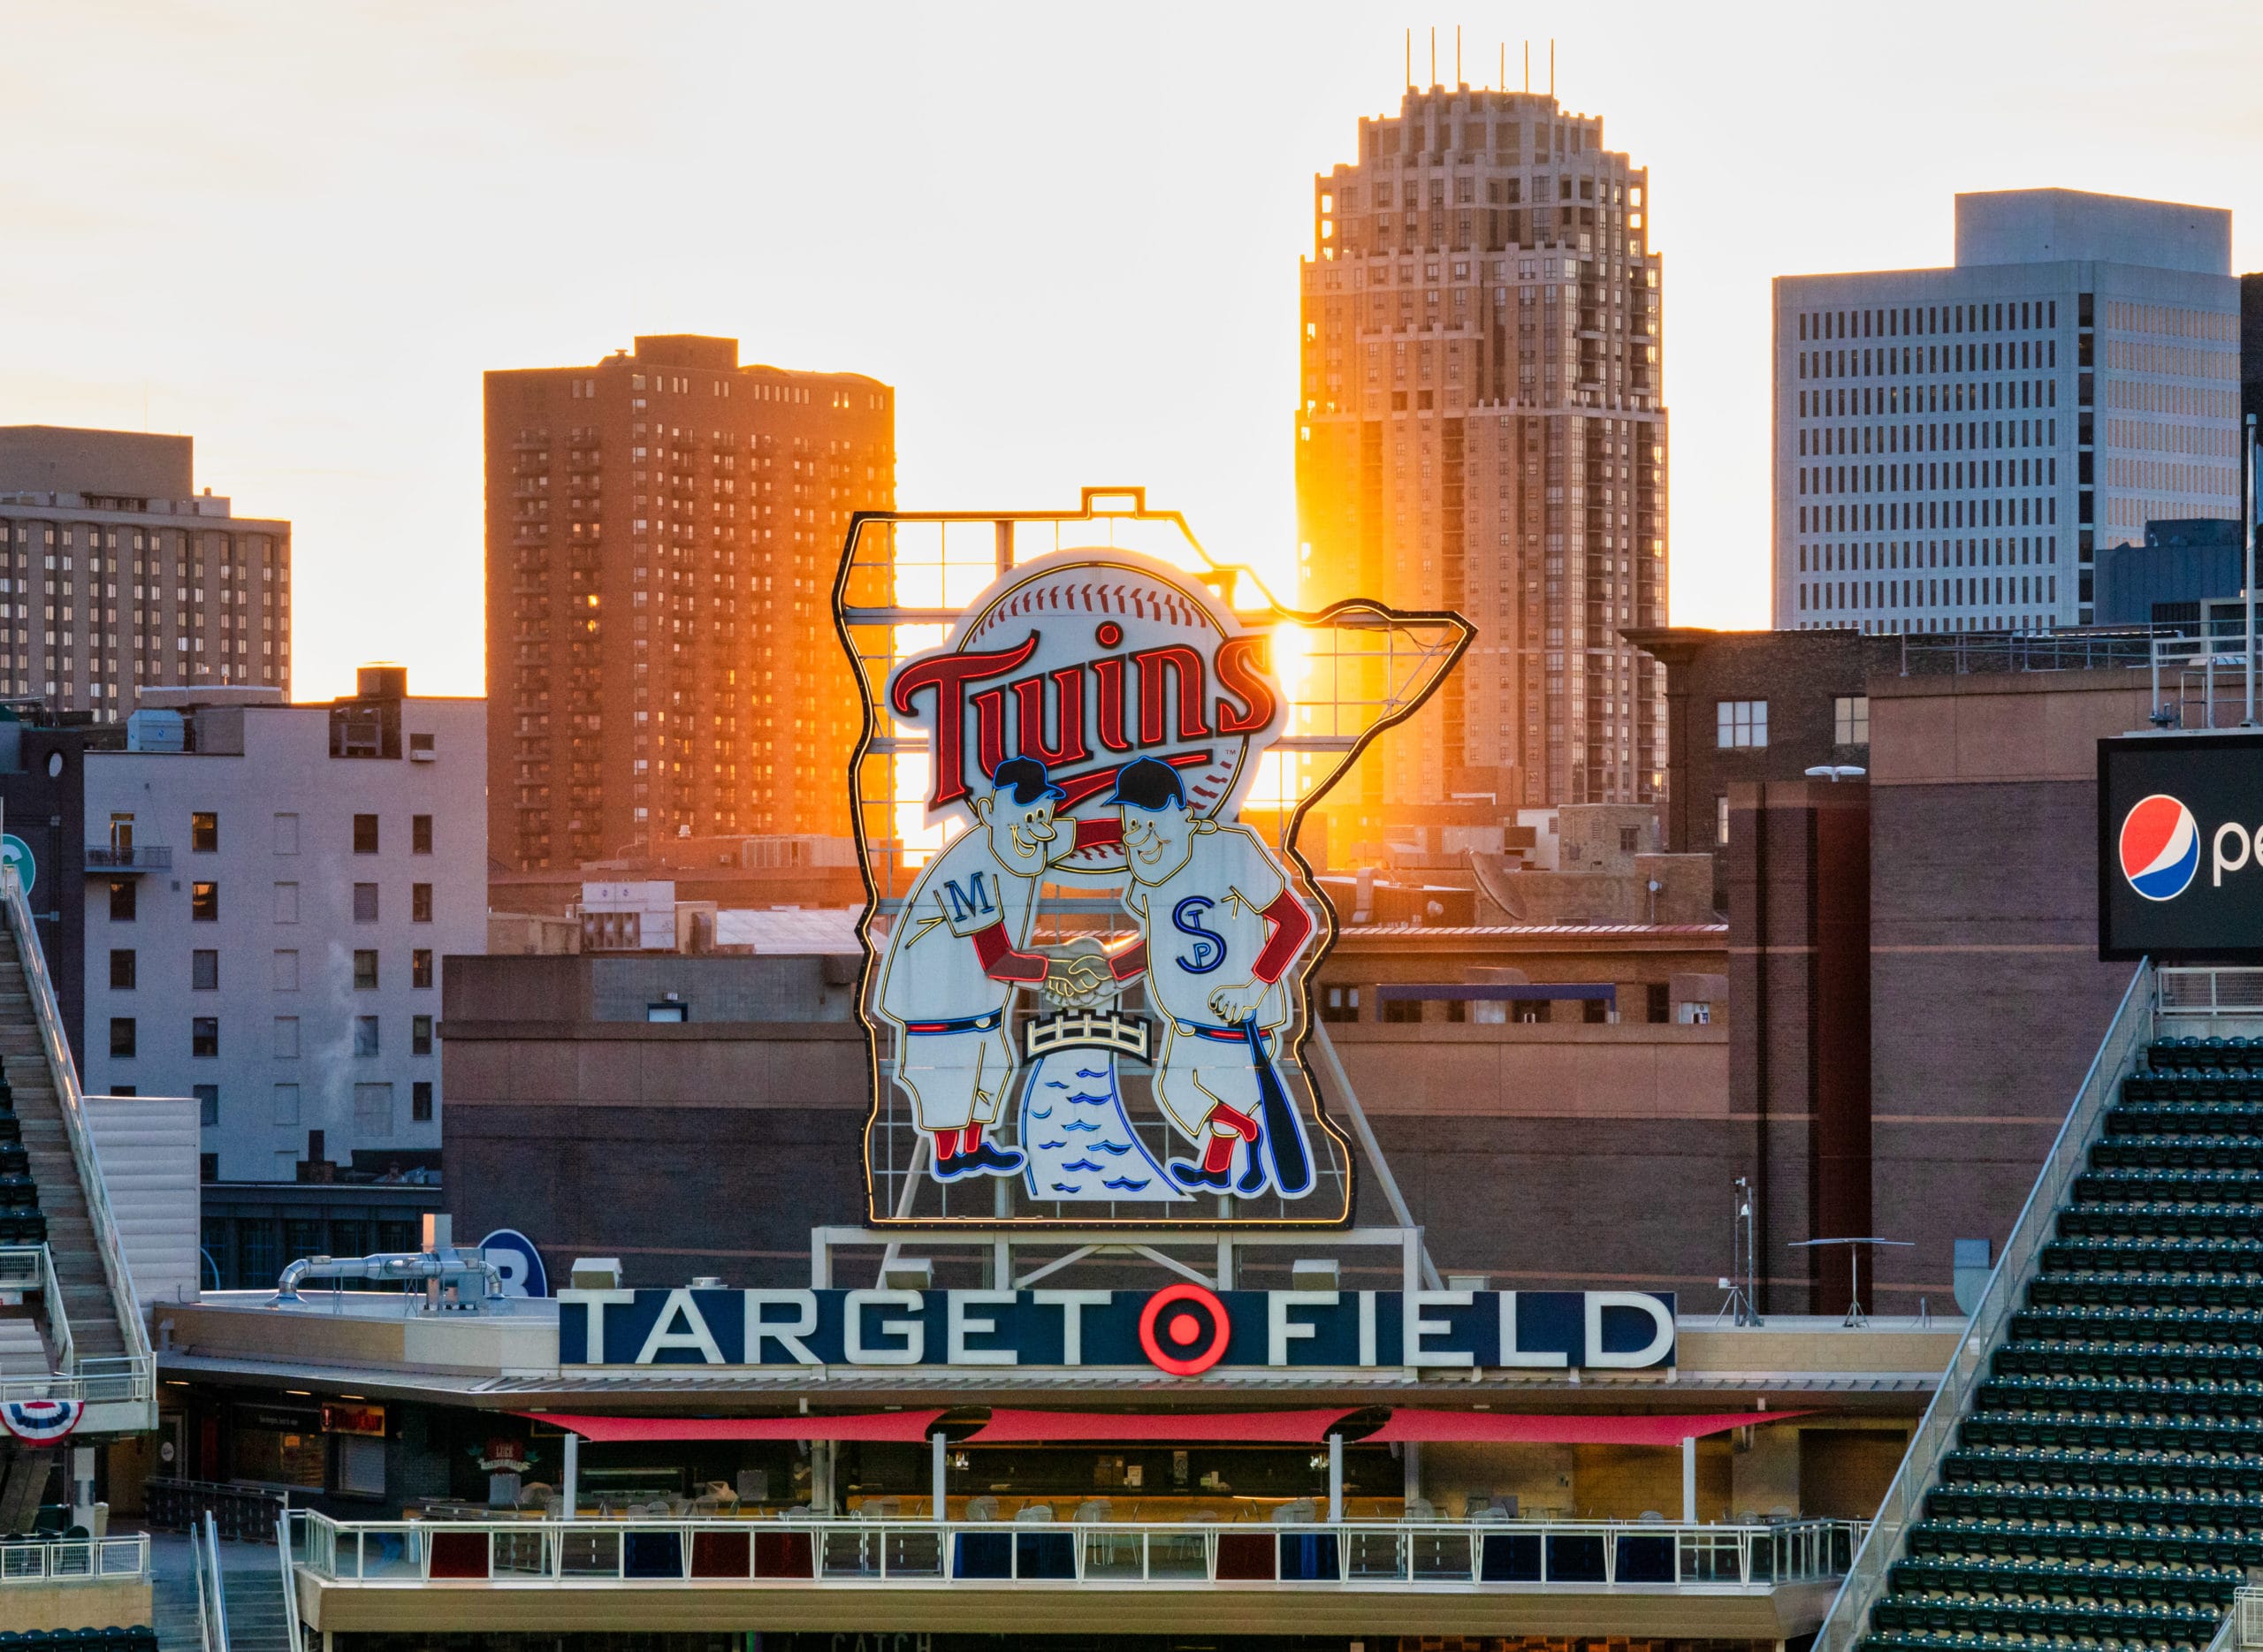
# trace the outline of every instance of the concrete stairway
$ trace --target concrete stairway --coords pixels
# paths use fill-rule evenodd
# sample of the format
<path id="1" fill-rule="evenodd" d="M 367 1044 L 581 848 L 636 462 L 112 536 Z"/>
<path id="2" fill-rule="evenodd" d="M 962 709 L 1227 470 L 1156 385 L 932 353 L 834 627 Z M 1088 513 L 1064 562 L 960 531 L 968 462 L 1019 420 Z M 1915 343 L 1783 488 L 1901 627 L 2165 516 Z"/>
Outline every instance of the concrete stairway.
<path id="1" fill-rule="evenodd" d="M 115 1359 L 134 1351 L 136 1341 L 120 1321 L 110 1275 L 123 1265 L 98 1242 L 76 1161 L 72 1153 L 56 1084 L 44 1054 L 16 935 L 0 929 L 0 1072 L 10 1082 L 41 1209 L 47 1217 L 50 1247 L 77 1354 L 80 1360 Z"/>
<path id="2" fill-rule="evenodd" d="M 290 1652 L 278 1555 L 270 1545 L 223 1544 L 223 1572 L 230 1652 Z"/>
<path id="3" fill-rule="evenodd" d="M 152 1582 L 153 1623 L 161 1652 L 202 1652 L 195 1580 L 187 1560 L 187 1546 L 180 1542 L 177 1564 L 171 1554 L 156 1563 Z"/>

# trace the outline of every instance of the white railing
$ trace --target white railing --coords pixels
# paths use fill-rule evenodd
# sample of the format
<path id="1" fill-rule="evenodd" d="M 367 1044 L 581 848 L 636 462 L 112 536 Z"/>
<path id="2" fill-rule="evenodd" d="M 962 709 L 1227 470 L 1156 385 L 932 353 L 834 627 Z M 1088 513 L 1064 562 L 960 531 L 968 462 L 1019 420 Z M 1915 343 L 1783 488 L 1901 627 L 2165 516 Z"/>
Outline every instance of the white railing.
<path id="1" fill-rule="evenodd" d="M 36 1026 L 57 1099 L 58 1107 L 111 1299 L 113 1312 L 126 1349 L 126 1360 L 147 1360 L 151 1352 L 126 1271 L 126 1253 L 107 1193 L 72 1053 L 63 1032 L 64 1024 L 33 917 L 11 862 L 0 867 L 0 902 L 14 936 Z"/>
<path id="2" fill-rule="evenodd" d="M 84 1403 L 125 1402 L 147 1405 L 155 1395 L 154 1358 L 146 1356 L 81 1359 L 76 1372 L 0 1377 L 0 1402 L 35 1399 L 76 1400 Z"/>
<path id="3" fill-rule="evenodd" d="M 230 1652 L 217 1527 L 208 1511 L 200 1526 L 191 1527 L 192 1567 L 197 1587 L 199 1630 L 202 1652 Z"/>
<path id="4" fill-rule="evenodd" d="M 2243 1648 L 2263 1648 L 2263 1587 L 2242 1587 L 2236 1590 L 2230 1619 L 2233 1632 L 2231 1644 Z"/>
<path id="5" fill-rule="evenodd" d="M 303 1652 L 305 1641 L 299 1611 L 296 1582 L 296 1561 L 300 1551 L 294 1545 L 294 1525 L 296 1531 L 296 1544 L 303 1545 L 306 1538 L 306 1511 L 293 1511 L 286 1506 L 280 1513 L 276 1525 L 286 1638 L 290 1652 Z"/>
<path id="6" fill-rule="evenodd" d="M 57 1581 L 133 1580 L 150 1575 L 149 1539 L 146 1534 L 90 1540 L 63 1540 L 0 1544 L 0 1595 L 11 1585 Z"/>
<path id="7" fill-rule="evenodd" d="M 2263 1018 L 2263 969 L 2175 967 L 2158 970 L 2160 1011 L 2164 1016 L 2179 1018 L 2199 1017 Z"/>
<path id="8" fill-rule="evenodd" d="M 68 1374 L 76 1364 L 76 1350 L 50 1247 L 44 1244 L 34 1245 L 0 1247 L 0 1289 L 40 1292 L 55 1371 Z"/>
<path id="9" fill-rule="evenodd" d="M 514 1587 L 575 1584 L 880 1584 L 983 1587 L 1040 1581 L 1487 1589 L 1584 1589 L 1644 1587 L 1706 1594 L 1747 1593 L 1843 1576 L 1861 1537 L 1861 1523 L 1819 1519 L 1766 1525 L 1672 1525 L 1656 1522 L 1545 1521 L 1167 1524 L 831 1519 L 385 1521 L 342 1523 L 309 1512 L 301 1563 L 328 1584 L 423 1587 L 437 1582 Z"/>
<path id="10" fill-rule="evenodd" d="M 2059 1210 L 2103 1127 L 2108 1107 L 2154 1026 L 2154 986 L 2151 964 L 2142 963 L 2134 974 L 1969 1323 L 1815 1641 L 1814 1652 L 1851 1652 L 1866 1637 L 1872 1609 L 1887 1590 L 1891 1566 L 1904 1555 L 1909 1530 L 1923 1518 L 1925 1499 L 1990 1368 L 1992 1353 L 2002 1339 L 2053 1236 Z"/>
<path id="11" fill-rule="evenodd" d="M 45 1398 L 107 1401 L 148 1402 L 154 1392 L 154 1358 L 145 1355 L 83 1359 L 80 1358 L 50 1245 L 0 1247 L 0 1289 L 40 1292 L 53 1370 L 48 1373 L 0 1376 L 0 1401 Z"/>

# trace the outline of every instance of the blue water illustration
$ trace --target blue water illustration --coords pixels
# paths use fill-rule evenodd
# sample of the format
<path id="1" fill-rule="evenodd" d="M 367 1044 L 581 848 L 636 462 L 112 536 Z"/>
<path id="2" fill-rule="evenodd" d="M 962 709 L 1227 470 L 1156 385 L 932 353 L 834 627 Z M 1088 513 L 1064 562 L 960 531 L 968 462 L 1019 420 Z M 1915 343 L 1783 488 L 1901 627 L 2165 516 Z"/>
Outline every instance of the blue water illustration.
<path id="1" fill-rule="evenodd" d="M 1170 1181 L 1132 1127 L 1117 1083 L 1114 1054 L 1098 1048 L 1071 1048 L 1040 1056 L 1025 1076 L 1021 1098 L 1018 1143 L 1027 1156 L 1024 1179 L 1030 1196 L 1049 1202 L 1184 1203 L 1188 1197 Z M 1055 1118 L 1064 1102 L 1075 1116 Z"/>

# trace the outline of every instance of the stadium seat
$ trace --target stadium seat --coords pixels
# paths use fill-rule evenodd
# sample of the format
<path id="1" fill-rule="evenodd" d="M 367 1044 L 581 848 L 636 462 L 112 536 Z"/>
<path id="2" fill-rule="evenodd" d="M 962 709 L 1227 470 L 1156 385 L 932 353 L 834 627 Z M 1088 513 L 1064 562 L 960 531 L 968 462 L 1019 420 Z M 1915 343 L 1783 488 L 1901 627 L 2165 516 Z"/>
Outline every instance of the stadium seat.
<path id="1" fill-rule="evenodd" d="M 2193 1036 L 2155 1040 L 2143 1067 L 2125 1078 L 2010 1321 L 1868 1625 L 1867 1652 L 1969 1652 L 2006 1647 L 2197 1652 L 2211 1639 L 2247 1568 L 2263 1566 L 2263 1039 Z"/>

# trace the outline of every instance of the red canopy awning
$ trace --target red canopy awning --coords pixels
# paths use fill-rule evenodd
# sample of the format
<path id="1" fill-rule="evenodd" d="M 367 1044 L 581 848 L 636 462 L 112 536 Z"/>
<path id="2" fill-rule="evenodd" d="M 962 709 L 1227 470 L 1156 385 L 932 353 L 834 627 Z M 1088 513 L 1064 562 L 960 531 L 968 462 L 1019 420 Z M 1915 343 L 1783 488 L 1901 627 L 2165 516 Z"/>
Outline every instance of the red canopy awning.
<path id="1" fill-rule="evenodd" d="M 1395 1409 L 1383 1427 L 1365 1437 L 1361 1443 L 1512 1443 L 1674 1446 L 1682 1441 L 1810 1414 L 1805 1411 L 1745 1412 L 1698 1414 L 1544 1414 L 1463 1412 L 1414 1408 Z"/>
<path id="2" fill-rule="evenodd" d="M 994 1408 L 988 1422 L 968 1440 L 970 1443 L 1086 1441 L 1171 1443 L 1206 1442 L 1240 1443 L 1314 1443 L 1352 1411 L 1345 1408 L 1219 1413 L 1121 1414 Z"/>
<path id="3" fill-rule="evenodd" d="M 594 1416 L 564 1413 L 520 1413 L 597 1443 L 715 1442 L 784 1440 L 914 1442 L 924 1441 L 942 1412 L 941 1409 L 855 1415 L 799 1415 L 758 1418 L 688 1418 L 653 1416 Z"/>

